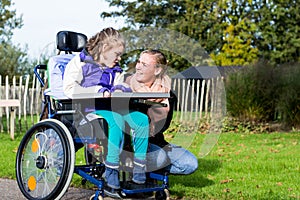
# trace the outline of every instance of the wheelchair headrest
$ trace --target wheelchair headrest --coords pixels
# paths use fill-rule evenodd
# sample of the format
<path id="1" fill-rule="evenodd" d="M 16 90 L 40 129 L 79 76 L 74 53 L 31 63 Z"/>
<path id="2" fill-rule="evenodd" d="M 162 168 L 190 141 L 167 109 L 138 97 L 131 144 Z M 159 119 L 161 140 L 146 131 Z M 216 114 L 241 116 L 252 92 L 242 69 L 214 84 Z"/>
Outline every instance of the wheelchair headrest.
<path id="1" fill-rule="evenodd" d="M 56 38 L 56 42 L 57 48 L 59 51 L 74 52 L 79 52 L 86 46 L 87 40 L 87 36 L 81 33 L 79 33 L 68 31 L 61 31 L 57 33 Z"/>

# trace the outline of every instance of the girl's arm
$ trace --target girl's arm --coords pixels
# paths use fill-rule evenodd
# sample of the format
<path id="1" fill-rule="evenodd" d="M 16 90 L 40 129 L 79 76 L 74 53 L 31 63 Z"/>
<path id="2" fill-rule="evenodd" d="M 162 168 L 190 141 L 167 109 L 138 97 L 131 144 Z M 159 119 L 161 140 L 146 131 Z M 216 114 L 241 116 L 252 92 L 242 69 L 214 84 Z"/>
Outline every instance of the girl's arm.
<path id="1" fill-rule="evenodd" d="M 71 98 L 73 94 L 95 93 L 99 93 L 97 92 L 103 87 L 99 85 L 88 87 L 82 87 L 80 84 L 83 78 L 82 73 L 82 66 L 86 63 L 81 62 L 79 56 L 75 56 L 67 65 L 64 74 L 63 84 L 63 88 L 64 92 L 67 97 Z"/>

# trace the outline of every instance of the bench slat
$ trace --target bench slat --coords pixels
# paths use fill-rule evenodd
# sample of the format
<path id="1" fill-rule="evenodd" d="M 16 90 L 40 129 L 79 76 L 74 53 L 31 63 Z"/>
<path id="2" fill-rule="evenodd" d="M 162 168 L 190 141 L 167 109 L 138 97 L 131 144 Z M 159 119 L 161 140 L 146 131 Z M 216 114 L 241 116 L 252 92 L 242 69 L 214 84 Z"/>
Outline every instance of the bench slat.
<path id="1" fill-rule="evenodd" d="M 9 99 L 7 100 L 0 100 L 0 107 L 19 107 L 20 105 L 20 101 L 16 99 Z"/>

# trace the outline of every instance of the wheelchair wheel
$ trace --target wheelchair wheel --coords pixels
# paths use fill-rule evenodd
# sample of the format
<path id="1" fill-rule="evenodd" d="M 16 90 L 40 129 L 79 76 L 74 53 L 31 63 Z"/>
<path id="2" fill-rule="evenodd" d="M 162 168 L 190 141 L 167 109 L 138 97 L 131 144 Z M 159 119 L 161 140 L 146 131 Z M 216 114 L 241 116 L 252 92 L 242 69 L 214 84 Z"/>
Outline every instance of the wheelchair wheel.
<path id="1" fill-rule="evenodd" d="M 69 131 L 63 123 L 54 119 L 46 119 L 36 124 L 30 129 L 28 131 L 23 138 L 19 146 L 16 159 L 16 176 L 19 187 L 24 196 L 28 199 L 44 200 L 45 199 L 60 199 L 66 192 L 72 179 L 75 163 L 75 152 L 73 139 Z"/>

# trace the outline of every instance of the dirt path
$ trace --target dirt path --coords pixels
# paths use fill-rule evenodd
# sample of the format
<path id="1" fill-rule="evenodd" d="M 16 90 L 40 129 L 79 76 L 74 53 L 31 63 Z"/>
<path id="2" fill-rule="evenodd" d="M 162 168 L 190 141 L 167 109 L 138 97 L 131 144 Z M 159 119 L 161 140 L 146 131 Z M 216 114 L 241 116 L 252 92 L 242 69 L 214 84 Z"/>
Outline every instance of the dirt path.
<path id="1" fill-rule="evenodd" d="M 0 179 L 0 199 L 3 200 L 26 200 L 26 199 L 22 194 L 18 187 L 17 182 L 16 180 L 6 179 Z M 74 188 L 70 187 L 67 192 L 63 197 L 62 200 L 87 200 L 91 197 L 90 196 L 94 194 L 94 191 L 90 190 Z M 106 197 L 103 199 L 108 200 L 112 200 L 112 198 Z M 155 198 L 153 198 L 148 198 L 148 200 L 151 200 Z M 138 200 L 140 199 L 134 198 L 134 200 Z M 131 199 L 126 199 L 129 200 Z"/>

